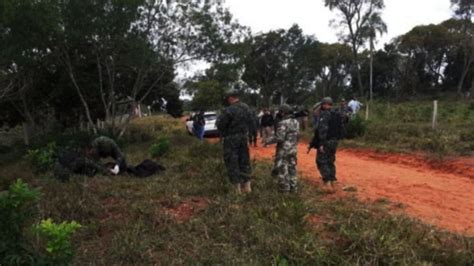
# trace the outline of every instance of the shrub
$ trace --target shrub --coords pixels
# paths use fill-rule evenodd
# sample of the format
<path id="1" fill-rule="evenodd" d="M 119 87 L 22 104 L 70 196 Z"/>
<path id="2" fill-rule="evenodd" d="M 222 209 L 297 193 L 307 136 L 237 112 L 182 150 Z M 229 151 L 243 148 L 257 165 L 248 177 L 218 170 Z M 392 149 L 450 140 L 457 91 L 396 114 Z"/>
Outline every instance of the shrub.
<path id="1" fill-rule="evenodd" d="M 367 124 L 361 117 L 357 116 L 355 118 L 351 119 L 347 125 L 346 132 L 347 130 L 346 137 L 346 138 L 351 139 L 362 136 L 366 133 L 367 128 Z"/>
<path id="2" fill-rule="evenodd" d="M 71 237 L 74 232 L 82 226 L 75 221 L 69 222 L 63 222 L 59 224 L 54 223 L 51 219 L 46 219 L 41 222 L 36 228 L 40 235 L 46 239 L 46 251 L 47 255 L 43 259 L 44 264 L 49 265 L 69 265 L 73 257 L 73 251 L 71 243 Z"/>
<path id="3" fill-rule="evenodd" d="M 46 147 L 32 150 L 29 150 L 26 156 L 26 158 L 35 169 L 38 172 L 45 172 L 51 170 L 53 167 L 56 159 L 57 151 L 57 147 L 55 142 L 50 142 Z"/>
<path id="4" fill-rule="evenodd" d="M 149 151 L 150 155 L 152 158 L 156 158 L 160 157 L 164 155 L 169 151 L 170 147 L 170 143 L 169 139 L 165 137 L 160 137 L 155 143 L 150 146 Z"/>
<path id="5" fill-rule="evenodd" d="M 15 183 L 11 185 L 8 191 L 0 194 L 0 265 L 23 264 L 31 264 L 34 259 L 30 243 L 27 240 L 25 236 L 25 229 L 29 221 L 30 221 L 40 194 L 37 190 L 29 188 L 30 187 L 19 178 Z"/>

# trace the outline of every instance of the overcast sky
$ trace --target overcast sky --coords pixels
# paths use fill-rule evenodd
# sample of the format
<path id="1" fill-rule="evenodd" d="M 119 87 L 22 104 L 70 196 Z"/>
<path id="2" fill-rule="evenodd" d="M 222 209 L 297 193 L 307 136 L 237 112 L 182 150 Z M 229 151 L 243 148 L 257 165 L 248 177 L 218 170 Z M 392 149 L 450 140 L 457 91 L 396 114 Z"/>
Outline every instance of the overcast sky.
<path id="1" fill-rule="evenodd" d="M 328 42 L 337 42 L 337 30 L 329 26 L 330 20 L 336 18 L 335 13 L 326 8 L 323 0 L 226 0 L 225 4 L 233 15 L 240 23 L 251 27 L 253 33 L 264 32 L 275 29 L 283 28 L 287 29 L 296 23 L 302 28 L 305 34 L 315 35 L 319 41 Z M 450 18 L 452 13 L 450 6 L 450 0 L 385 0 L 385 9 L 383 13 L 383 17 L 388 27 L 388 33 L 382 38 L 378 46 L 383 47 L 383 43 L 388 42 L 394 37 L 398 36 L 407 32 L 416 25 L 438 23 Z"/>
<path id="2" fill-rule="evenodd" d="M 332 12 L 324 6 L 324 0 L 225 0 L 225 4 L 238 22 L 243 25 L 249 26 L 254 34 L 282 28 L 287 29 L 296 23 L 303 29 L 304 34 L 313 35 L 320 41 L 325 42 L 338 42 L 337 34 L 339 30 L 332 28 L 329 24 L 331 20 L 336 18 L 336 11 Z M 383 48 L 383 44 L 389 42 L 393 38 L 403 34 L 410 30 L 415 26 L 419 25 L 436 24 L 448 19 L 452 16 L 452 12 L 450 4 L 450 0 L 385 0 L 385 8 L 382 16 L 388 27 L 388 33 L 383 36 L 377 43 L 377 48 Z M 202 62 L 197 62 L 185 68 L 178 69 L 178 78 L 185 78 L 205 69 L 208 65 Z"/>

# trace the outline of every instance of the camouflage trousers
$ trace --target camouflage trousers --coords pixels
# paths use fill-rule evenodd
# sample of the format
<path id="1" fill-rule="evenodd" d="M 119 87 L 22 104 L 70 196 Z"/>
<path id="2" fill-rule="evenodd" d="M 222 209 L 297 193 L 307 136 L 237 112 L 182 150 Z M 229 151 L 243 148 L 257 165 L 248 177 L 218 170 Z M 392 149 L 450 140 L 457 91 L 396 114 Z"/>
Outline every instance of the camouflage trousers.
<path id="1" fill-rule="evenodd" d="M 224 161 L 231 184 L 241 184 L 246 182 L 250 180 L 251 172 L 250 160 L 248 144 L 248 138 L 247 134 L 239 134 L 225 137 L 223 142 L 224 156 Z"/>
<path id="2" fill-rule="evenodd" d="M 324 182 L 335 181 L 337 180 L 336 175 L 336 168 L 335 164 L 336 156 L 336 152 L 338 144 L 338 140 L 329 140 L 324 148 L 324 152 L 322 153 L 318 150 L 316 159 L 316 163 L 321 175 Z"/>
<path id="3" fill-rule="evenodd" d="M 297 162 L 297 153 L 293 154 L 277 155 L 276 160 L 275 158 L 274 173 L 278 180 L 279 185 L 282 192 L 289 192 L 291 191 L 296 192 L 298 183 L 297 172 L 296 168 Z"/>

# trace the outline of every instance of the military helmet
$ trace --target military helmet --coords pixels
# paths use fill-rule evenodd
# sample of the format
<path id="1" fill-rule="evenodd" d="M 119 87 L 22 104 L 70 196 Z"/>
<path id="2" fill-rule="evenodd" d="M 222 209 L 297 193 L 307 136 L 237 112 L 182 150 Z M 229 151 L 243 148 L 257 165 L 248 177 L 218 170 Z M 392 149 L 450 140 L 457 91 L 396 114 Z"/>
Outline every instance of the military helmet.
<path id="1" fill-rule="evenodd" d="M 238 91 L 234 89 L 231 89 L 229 90 L 225 93 L 224 98 L 226 99 L 230 97 L 234 97 L 239 96 L 239 92 Z"/>
<path id="2" fill-rule="evenodd" d="M 288 114 L 292 113 L 293 110 L 291 106 L 287 104 L 282 104 L 279 108 L 279 110 L 281 113 Z"/>
<path id="3" fill-rule="evenodd" d="M 331 104 L 332 106 L 333 102 L 333 101 L 331 97 L 326 97 L 321 100 L 321 104 Z"/>

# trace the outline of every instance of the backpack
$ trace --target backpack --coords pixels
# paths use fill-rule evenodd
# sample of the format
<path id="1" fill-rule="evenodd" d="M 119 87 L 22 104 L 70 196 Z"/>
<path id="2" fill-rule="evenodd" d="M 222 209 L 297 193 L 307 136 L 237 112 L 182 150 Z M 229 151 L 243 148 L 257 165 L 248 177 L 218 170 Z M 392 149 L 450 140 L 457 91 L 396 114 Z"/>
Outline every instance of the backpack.
<path id="1" fill-rule="evenodd" d="M 346 130 L 344 121 L 344 117 L 339 111 L 333 110 L 330 112 L 331 116 L 329 123 L 329 126 L 328 139 L 335 139 L 340 140 L 345 138 L 346 134 Z"/>

